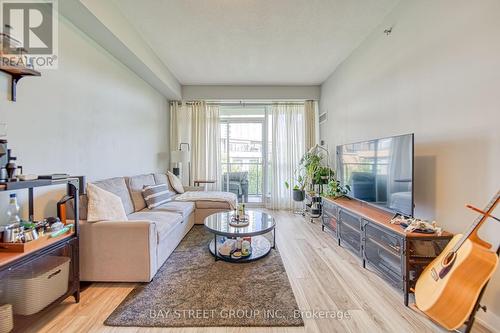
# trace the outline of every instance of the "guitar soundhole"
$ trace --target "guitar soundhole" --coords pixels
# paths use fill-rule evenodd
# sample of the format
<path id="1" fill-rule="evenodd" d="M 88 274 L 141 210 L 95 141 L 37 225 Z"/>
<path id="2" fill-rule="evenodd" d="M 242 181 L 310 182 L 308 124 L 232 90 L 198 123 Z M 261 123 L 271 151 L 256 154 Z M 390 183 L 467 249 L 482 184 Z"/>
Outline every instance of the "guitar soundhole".
<path id="1" fill-rule="evenodd" d="M 442 262 L 442 268 L 439 273 L 439 278 L 443 279 L 448 273 L 451 269 L 456 258 L 456 254 L 455 252 L 451 252 L 445 256 Z"/>
<path id="2" fill-rule="evenodd" d="M 442 265 L 444 267 L 448 267 L 455 259 L 456 254 L 453 252 L 451 252 L 445 256 L 443 260 Z"/>

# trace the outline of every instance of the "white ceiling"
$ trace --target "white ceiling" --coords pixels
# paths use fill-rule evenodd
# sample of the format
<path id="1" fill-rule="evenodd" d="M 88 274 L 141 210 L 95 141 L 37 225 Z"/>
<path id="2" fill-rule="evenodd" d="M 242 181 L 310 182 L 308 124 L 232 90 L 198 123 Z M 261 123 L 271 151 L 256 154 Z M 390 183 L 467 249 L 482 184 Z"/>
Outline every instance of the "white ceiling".
<path id="1" fill-rule="evenodd" d="M 224 85 L 312 85 L 321 84 L 382 20 L 399 0 L 141 0 L 114 0 L 115 4 L 153 50 L 183 85 L 215 84 Z"/>

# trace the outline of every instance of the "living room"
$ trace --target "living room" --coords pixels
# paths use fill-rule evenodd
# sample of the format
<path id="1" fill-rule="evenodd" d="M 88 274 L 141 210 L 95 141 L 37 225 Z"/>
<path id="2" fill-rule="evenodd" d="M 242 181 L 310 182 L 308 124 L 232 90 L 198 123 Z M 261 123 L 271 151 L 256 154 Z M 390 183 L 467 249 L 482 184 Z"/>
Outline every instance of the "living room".
<path id="1" fill-rule="evenodd" d="M 195 1 L 73 0 L 17 1 L 1 0 L 0 5 L 0 231 L 0 332 L 106 332 L 110 331 L 225 332 L 439 332 L 458 329 L 463 332 L 498 332 L 500 327 L 500 278 L 497 267 L 500 238 L 498 219 L 500 145 L 498 88 L 500 81 L 500 8 L 498 0 L 464 1 L 439 0 L 313 1 Z"/>

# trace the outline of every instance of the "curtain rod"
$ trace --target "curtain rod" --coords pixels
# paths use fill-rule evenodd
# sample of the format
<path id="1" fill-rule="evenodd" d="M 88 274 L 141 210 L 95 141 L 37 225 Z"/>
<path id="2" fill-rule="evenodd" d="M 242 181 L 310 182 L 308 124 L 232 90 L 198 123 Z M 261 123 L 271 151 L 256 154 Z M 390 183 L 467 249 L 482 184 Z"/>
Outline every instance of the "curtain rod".
<path id="1" fill-rule="evenodd" d="M 307 101 L 313 101 L 317 102 L 317 100 L 292 100 L 288 101 L 284 100 L 278 101 L 251 101 L 247 102 L 239 101 L 241 102 L 229 101 L 222 101 L 206 100 L 205 102 L 210 105 L 229 106 L 263 106 L 276 104 L 297 105 L 303 105 Z M 171 103 L 188 104 L 194 104 L 200 101 L 171 101 Z"/>

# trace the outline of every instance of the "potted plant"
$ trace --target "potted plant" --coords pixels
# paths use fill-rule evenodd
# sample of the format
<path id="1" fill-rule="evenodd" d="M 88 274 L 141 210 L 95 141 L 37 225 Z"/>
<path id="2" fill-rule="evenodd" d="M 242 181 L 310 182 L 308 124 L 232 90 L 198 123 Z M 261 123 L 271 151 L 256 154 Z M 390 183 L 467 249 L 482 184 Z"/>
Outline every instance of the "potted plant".
<path id="1" fill-rule="evenodd" d="M 325 194 L 331 197 L 336 198 L 344 196 L 351 190 L 349 185 L 343 185 L 333 176 L 332 176 L 327 185 L 327 189 Z"/>
<path id="2" fill-rule="evenodd" d="M 321 163 L 323 158 L 323 156 L 317 153 L 311 152 L 306 152 L 300 160 L 299 164 L 304 170 L 306 181 L 306 185 L 310 185 L 311 190 L 315 182 L 315 176 L 317 172 L 321 167 Z"/>
<path id="3" fill-rule="evenodd" d="M 294 185 L 292 190 L 293 200 L 299 202 L 303 201 L 305 198 L 305 185 L 306 187 L 305 177 L 299 174 L 298 174 L 295 179 L 295 185 Z M 290 190 L 290 185 L 288 181 L 285 181 L 285 187 Z"/>
<path id="4" fill-rule="evenodd" d="M 313 184 L 321 184 L 319 185 L 327 184 L 334 173 L 329 167 L 325 166 L 320 166 L 316 168 L 316 169 L 313 176 Z"/>

